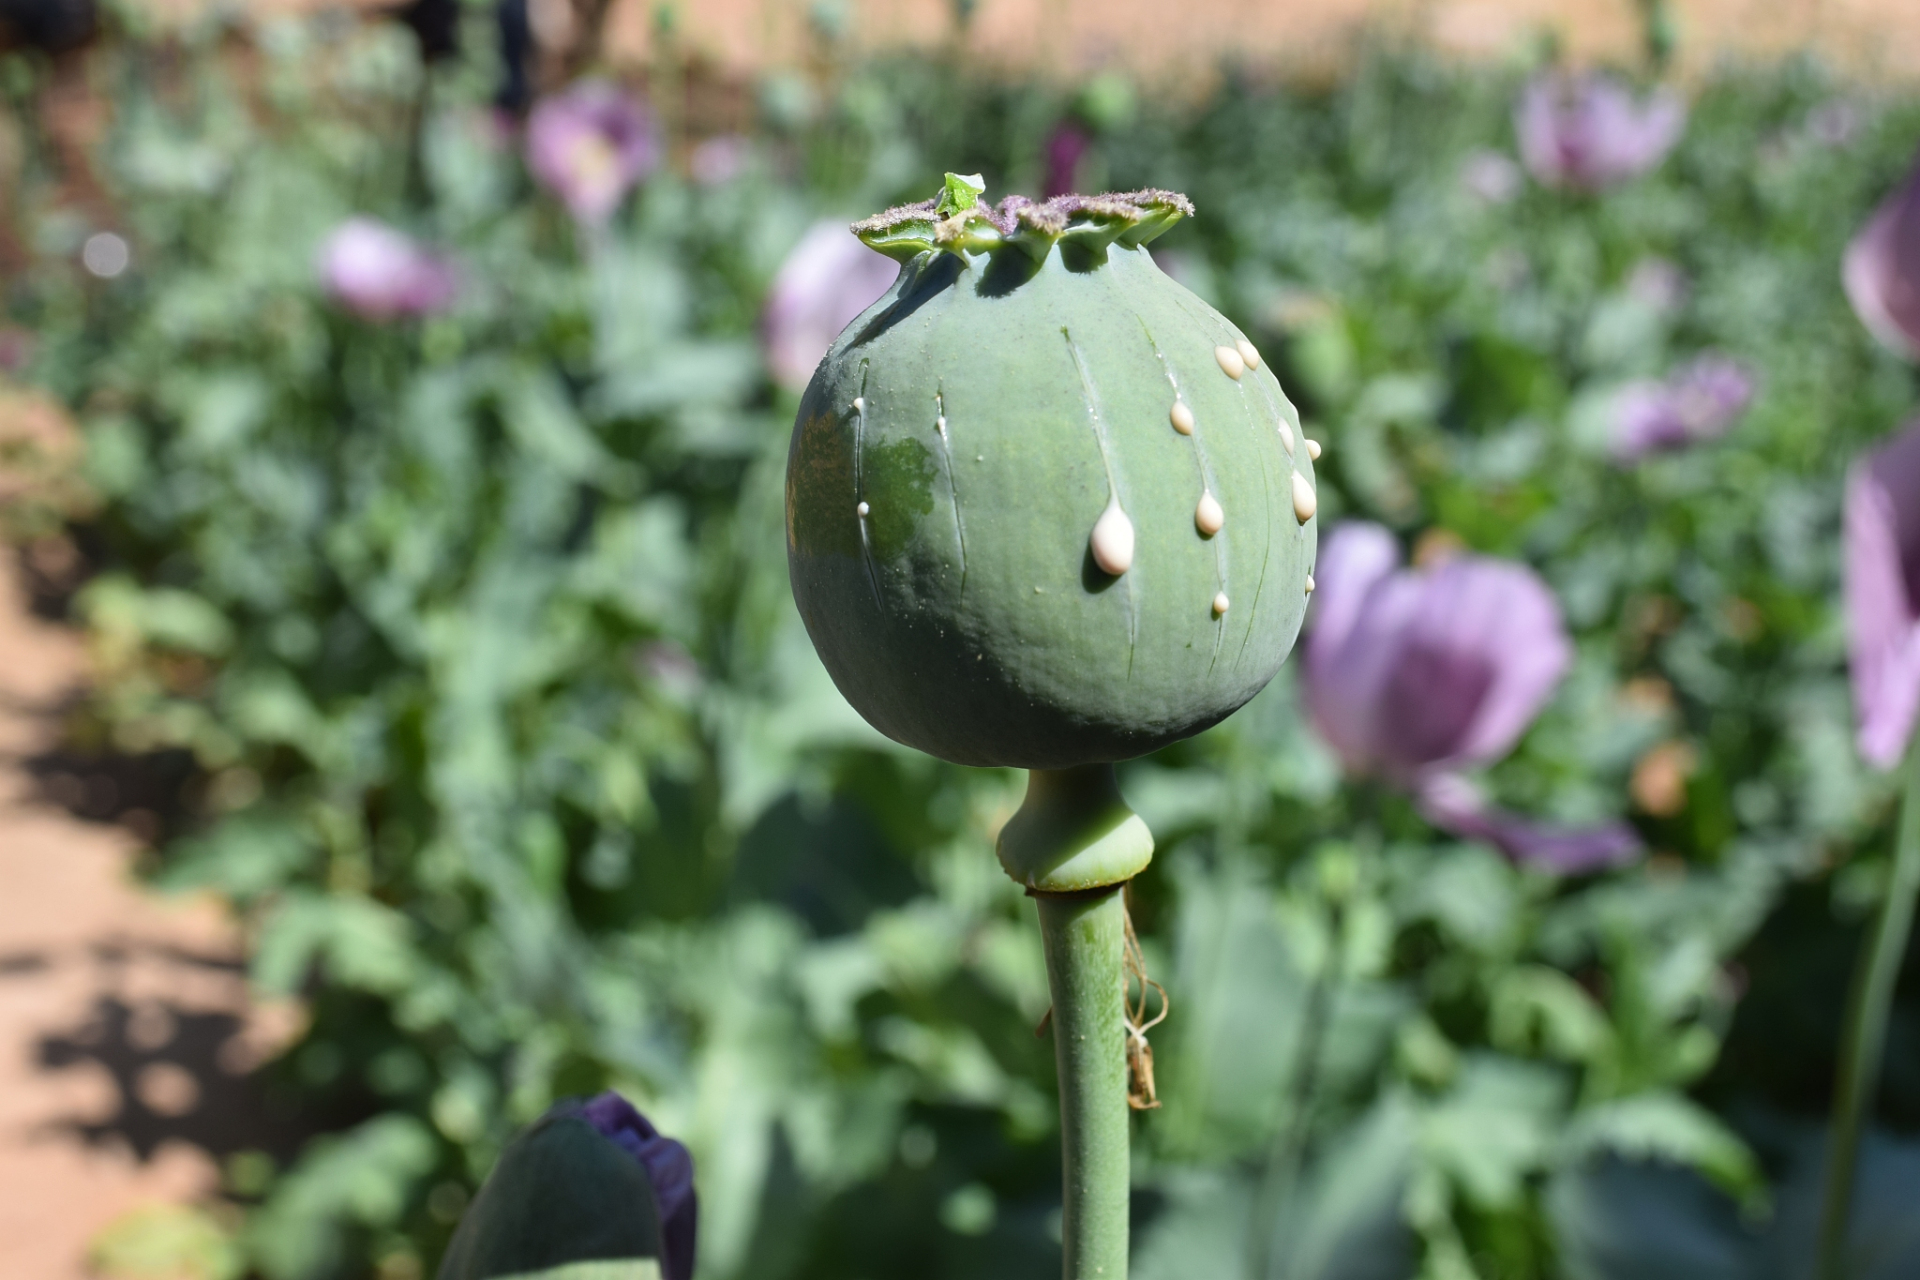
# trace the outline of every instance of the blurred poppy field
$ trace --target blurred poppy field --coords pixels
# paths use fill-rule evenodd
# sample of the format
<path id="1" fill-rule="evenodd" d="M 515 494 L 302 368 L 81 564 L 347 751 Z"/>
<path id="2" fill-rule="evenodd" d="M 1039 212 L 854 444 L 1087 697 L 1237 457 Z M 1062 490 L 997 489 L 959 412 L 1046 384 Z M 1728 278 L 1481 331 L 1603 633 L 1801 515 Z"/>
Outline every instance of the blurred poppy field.
<path id="1" fill-rule="evenodd" d="M 1257 338 L 1317 447 L 1322 550 L 1301 649 L 1256 701 L 1202 736 L 1121 767 L 1121 785 L 1159 841 L 1129 906 L 1171 1015 L 1152 1032 L 1160 1107 L 1135 1119 L 1135 1276 L 1261 1280 L 1755 1280 L 1811 1276 L 1842 1027 L 1868 927 L 1889 886 L 1904 751 L 1919 696 L 1920 470 L 1911 447 L 1880 454 L 1920 401 L 1920 195 L 1892 202 L 1920 142 L 1920 97 L 1790 62 L 1664 85 L 1651 70 L 1458 65 L 1381 49 L 1329 84 L 1226 69 L 1200 97 L 1107 72 L 1080 84 L 1006 79 L 935 54 L 855 58 L 824 29 L 806 67 L 720 85 L 666 41 L 647 68 L 505 69 L 495 13 L 475 7 L 443 57 L 390 20 L 220 18 L 163 34 L 117 29 L 87 53 L 100 121 L 81 149 L 43 113 L 55 65 L 31 48 L 0 54 L 7 143 L 0 370 L 68 407 L 85 437 L 79 480 L 9 504 L 5 528 L 22 546 L 70 542 L 86 564 L 64 605 L 90 639 L 96 680 L 72 734 L 88 750 L 177 761 L 192 778 L 143 869 L 159 890 L 212 890 L 244 921 L 256 990 L 304 1003 L 303 1028 L 263 1076 L 316 1130 L 296 1152 L 236 1156 L 187 1274 L 284 1280 L 427 1276 L 504 1142 L 558 1100 L 617 1088 L 693 1152 L 706 1280 L 1046 1277 L 1058 1272 L 1059 1168 L 1046 978 L 1030 906 L 989 853 L 1024 784 L 1017 772 L 950 767 L 885 741 L 847 707 L 816 659 L 788 593 L 781 494 L 793 414 L 814 362 L 894 274 L 843 226 L 976 170 L 999 196 L 1168 187 L 1198 212 L 1153 245 L 1159 266 Z M 1849 1277 L 1920 1273 L 1920 987 L 1896 988 L 1882 1082 L 1857 1169 Z"/>

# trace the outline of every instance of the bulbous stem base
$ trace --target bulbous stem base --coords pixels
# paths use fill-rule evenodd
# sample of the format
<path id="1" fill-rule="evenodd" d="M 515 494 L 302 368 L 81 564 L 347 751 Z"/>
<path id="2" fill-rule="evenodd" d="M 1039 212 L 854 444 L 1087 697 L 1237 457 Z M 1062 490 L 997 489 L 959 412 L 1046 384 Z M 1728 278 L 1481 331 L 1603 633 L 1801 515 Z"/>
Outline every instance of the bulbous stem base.
<path id="1" fill-rule="evenodd" d="M 1056 770 L 1032 769 L 1026 799 L 998 836 L 998 854 L 1003 867 L 1013 879 L 1032 890 L 1050 893 L 1069 893 L 1122 884 L 1150 863 L 1154 839 L 1143 821 L 1128 808 L 1119 791 L 1112 764 L 1103 763 Z"/>

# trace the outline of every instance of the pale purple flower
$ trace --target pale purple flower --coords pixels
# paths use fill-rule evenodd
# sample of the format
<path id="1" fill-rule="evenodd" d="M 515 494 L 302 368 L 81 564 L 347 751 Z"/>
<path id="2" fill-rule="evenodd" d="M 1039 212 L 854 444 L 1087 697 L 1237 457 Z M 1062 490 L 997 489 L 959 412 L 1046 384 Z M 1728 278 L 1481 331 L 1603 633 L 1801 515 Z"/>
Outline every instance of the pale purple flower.
<path id="1" fill-rule="evenodd" d="M 695 1262 L 698 1208 L 691 1154 L 683 1144 L 660 1134 L 651 1123 L 616 1091 L 608 1090 L 586 1101 L 563 1102 L 552 1108 L 548 1114 L 585 1120 L 644 1168 L 654 1192 L 662 1233 L 661 1280 L 691 1280 Z"/>
<path id="2" fill-rule="evenodd" d="M 1509 157 L 1497 151 L 1482 149 L 1469 155 L 1461 168 L 1461 183 L 1470 194 L 1488 205 L 1506 205 L 1520 194 L 1524 179 L 1519 168 Z"/>
<path id="3" fill-rule="evenodd" d="M 738 135 L 723 135 L 703 140 L 694 146 L 689 157 L 689 173 L 695 183 L 705 187 L 719 187 L 731 182 L 742 173 L 751 154 L 751 143 L 745 138 Z"/>
<path id="4" fill-rule="evenodd" d="M 1809 112 L 1805 126 L 1807 134 L 1816 142 L 1829 147 L 1844 147 L 1849 145 L 1858 134 L 1862 121 L 1860 108 L 1851 101 L 1837 98 L 1821 103 Z"/>
<path id="5" fill-rule="evenodd" d="M 772 283 L 762 317 L 762 346 L 773 375 L 780 384 L 796 389 L 805 387 L 819 362 L 840 332 L 886 292 L 899 273 L 898 263 L 861 243 L 841 221 L 821 221 L 811 226 L 780 267 Z"/>
<path id="6" fill-rule="evenodd" d="M 1093 142 L 1091 134 L 1079 124 L 1070 120 L 1059 124 L 1048 138 L 1044 147 L 1045 174 L 1044 190 L 1047 197 L 1079 192 L 1079 169 Z"/>
<path id="7" fill-rule="evenodd" d="M 1850 671 L 1858 722 L 1857 742 L 1862 756 L 1877 767 L 1893 767 L 1906 749 L 1920 705 L 1920 421 L 1916 421 L 1879 449 L 1856 462 L 1848 477 L 1844 516 L 1844 581 L 1849 630 Z"/>
<path id="8" fill-rule="evenodd" d="M 1676 311 L 1685 303 L 1691 290 L 1691 284 L 1683 270 L 1668 259 L 1652 256 L 1640 260 L 1629 275 L 1626 287 L 1629 296 L 1656 312 L 1669 313 Z"/>
<path id="9" fill-rule="evenodd" d="M 537 103 L 529 117 L 526 140 L 527 163 L 535 178 L 563 202 L 578 221 L 592 225 L 604 223 L 635 183 L 653 171 L 660 153 L 653 117 L 644 105 L 607 80 L 584 80 Z"/>
<path id="10" fill-rule="evenodd" d="M 1530 82 L 1516 106 L 1515 121 L 1521 157 L 1528 170 L 1544 185 L 1592 192 L 1643 173 L 1657 166 L 1679 141 L 1687 112 L 1680 98 L 1668 89 L 1658 89 L 1643 102 L 1637 102 L 1624 85 L 1605 75 L 1547 75 Z"/>
<path id="11" fill-rule="evenodd" d="M 325 292 L 340 305 L 360 318 L 377 321 L 434 314 L 451 305 L 459 283 L 452 266 L 405 234 L 376 219 L 358 215 L 337 226 L 323 242 L 318 257 L 318 270 Z"/>
<path id="12" fill-rule="evenodd" d="M 0 328 L 0 372 L 13 373 L 23 369 L 31 360 L 35 346 L 33 334 L 25 329 L 10 326 Z"/>
<path id="13" fill-rule="evenodd" d="M 1462 773 L 1504 758 L 1532 723 L 1570 665 L 1573 649 L 1556 602 L 1546 585 L 1526 566 L 1470 555 L 1454 556 L 1430 567 L 1404 571 L 1393 535 L 1378 525 L 1351 521 L 1338 527 L 1323 545 L 1316 568 L 1315 622 L 1302 651 L 1305 697 L 1314 723 L 1351 773 L 1382 777 L 1412 793 L 1430 821 L 1449 830 L 1493 843 L 1521 863 L 1562 872 L 1586 871 L 1631 857 L 1641 848 L 1630 829 L 1617 823 L 1587 830 L 1554 828 L 1493 809 Z"/>
<path id="14" fill-rule="evenodd" d="M 1664 381 L 1646 381 L 1631 383 L 1617 394 L 1612 409 L 1610 448 L 1616 460 L 1626 463 L 1656 452 L 1672 451 L 1723 436 L 1751 403 L 1755 390 L 1755 379 L 1742 365 L 1723 355 L 1704 354 Z"/>
<path id="15" fill-rule="evenodd" d="M 1843 283 L 1855 313 L 1874 337 L 1890 350 L 1910 360 L 1920 359 L 1920 166 L 1881 204 L 1849 245 L 1843 261 Z"/>

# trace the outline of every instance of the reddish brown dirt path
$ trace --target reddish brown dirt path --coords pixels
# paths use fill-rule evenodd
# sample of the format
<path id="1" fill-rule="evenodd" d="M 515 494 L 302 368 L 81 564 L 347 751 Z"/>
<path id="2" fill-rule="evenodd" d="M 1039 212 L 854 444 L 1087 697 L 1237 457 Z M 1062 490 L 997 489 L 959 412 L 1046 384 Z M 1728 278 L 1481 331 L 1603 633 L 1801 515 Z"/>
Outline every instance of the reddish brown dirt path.
<path id="1" fill-rule="evenodd" d="M 245 995 L 234 929 L 209 902 L 164 902 L 134 886 L 127 873 L 137 841 L 124 827 L 82 821 L 48 799 L 49 777 L 29 766 L 57 746 L 58 711 L 84 675 L 82 647 L 73 632 L 31 616 L 14 556 L 0 548 L 0 1276 L 10 1280 L 82 1280 L 88 1243 L 101 1228 L 138 1205 L 196 1199 L 216 1187 L 218 1168 L 208 1149 L 232 1148 L 231 1100 L 246 1089 L 241 1080 Z M 51 790 L 85 784 L 56 774 Z"/>

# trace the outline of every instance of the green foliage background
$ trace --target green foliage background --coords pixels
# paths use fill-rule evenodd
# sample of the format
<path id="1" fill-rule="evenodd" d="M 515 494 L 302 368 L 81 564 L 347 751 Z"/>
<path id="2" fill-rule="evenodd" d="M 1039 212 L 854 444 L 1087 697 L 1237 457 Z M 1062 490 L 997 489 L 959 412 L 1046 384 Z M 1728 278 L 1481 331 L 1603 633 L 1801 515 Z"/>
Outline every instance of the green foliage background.
<path id="1" fill-rule="evenodd" d="M 1878 889 L 1892 794 L 1853 754 L 1839 600 L 1838 493 L 1848 459 L 1912 411 L 1913 375 L 1870 343 L 1840 295 L 1840 250 L 1920 137 L 1920 104 L 1795 66 L 1723 73 L 1698 90 L 1686 142 L 1656 174 L 1592 199 L 1527 186 L 1504 207 L 1471 196 L 1461 170 L 1480 149 L 1510 154 L 1516 75 L 1378 54 L 1332 89 L 1226 79 L 1205 101 L 1176 109 L 1110 75 L 1079 91 L 993 80 L 936 59 L 857 64 L 835 54 L 762 84 L 746 168 L 714 187 L 661 170 L 598 238 L 537 193 L 483 112 L 493 58 L 476 18 L 471 61 L 423 75 L 404 29 L 329 20 L 116 41 L 95 59 L 115 112 L 100 160 L 134 254 L 125 277 L 95 282 L 74 267 L 86 221 L 54 200 L 52 157 L 32 148 L 9 211 L 38 254 L 4 303 L 39 339 L 29 376 L 76 408 L 97 505 L 81 530 L 97 572 L 74 602 L 101 662 L 90 722 L 118 751 L 186 750 L 201 772 L 199 822 L 153 862 L 156 884 L 217 890 L 245 921 L 258 988 L 306 1000 L 312 1021 L 270 1077 L 331 1129 L 282 1168 L 234 1161 L 239 1218 L 217 1249 L 272 1280 L 424 1274 L 504 1140 L 558 1097 L 618 1086 L 697 1154 L 704 1278 L 1050 1276 L 1057 1173 L 1044 975 L 1030 908 L 989 854 L 1022 780 L 944 766 L 884 743 L 844 705 L 818 666 L 787 597 L 779 495 L 794 397 L 768 382 L 753 332 L 767 281 L 808 223 L 923 196 L 944 169 L 985 173 L 991 194 L 1037 187 L 1045 134 L 1068 109 L 1094 126 L 1093 186 L 1183 189 L 1201 214 L 1156 245 L 1170 269 L 1256 335 L 1326 448 L 1322 508 L 1530 562 L 1553 584 L 1578 639 L 1578 664 L 1536 729 L 1488 781 L 1513 808 L 1571 822 L 1629 813 L 1629 773 L 1656 743 L 1680 744 L 1696 761 L 1676 812 L 1635 815 L 1655 855 L 1614 875 L 1562 883 L 1430 830 L 1394 793 L 1347 782 L 1301 718 L 1292 668 L 1226 725 L 1122 771 L 1162 847 L 1133 908 L 1174 1015 L 1155 1036 L 1164 1108 L 1137 1122 L 1137 1276 L 1269 1278 L 1775 1276 L 1801 1254 L 1853 929 Z M 353 212 L 381 215 L 455 254 L 468 284 L 450 315 L 384 327 L 348 319 L 321 299 L 312 265 L 319 238 Z M 1606 395 L 1713 348 L 1758 372 L 1760 397 L 1726 441 L 1623 469 L 1604 456 Z M 1920 1123 L 1920 1022 L 1899 1008 L 1884 1119 Z M 1913 1153 L 1890 1137 L 1871 1149 L 1867 1213 L 1894 1222 Z M 1628 286 L 1650 256 L 1685 273 L 1685 299 L 1664 310 Z M 0 62 L 15 122 L 28 122 L 45 68 L 18 54 Z M 1841 142 L 1817 122 L 1839 109 L 1856 123 Z"/>

